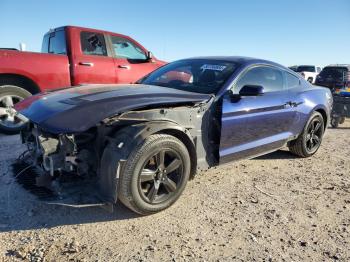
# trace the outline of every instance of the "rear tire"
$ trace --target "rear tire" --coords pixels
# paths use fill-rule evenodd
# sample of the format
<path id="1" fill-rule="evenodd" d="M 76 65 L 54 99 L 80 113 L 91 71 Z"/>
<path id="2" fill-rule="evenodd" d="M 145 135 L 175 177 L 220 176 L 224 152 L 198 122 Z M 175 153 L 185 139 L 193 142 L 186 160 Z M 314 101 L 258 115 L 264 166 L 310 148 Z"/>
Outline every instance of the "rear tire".
<path id="1" fill-rule="evenodd" d="M 135 212 L 144 215 L 152 214 L 163 210 L 171 206 L 181 195 L 189 179 L 191 163 L 189 153 L 185 145 L 178 139 L 172 136 L 163 134 L 156 134 L 148 137 L 143 142 L 132 149 L 128 157 L 121 175 L 120 175 L 118 195 L 119 200 L 126 206 Z"/>
<path id="2" fill-rule="evenodd" d="M 321 144 L 324 132 L 324 120 L 322 116 L 319 112 L 313 112 L 307 123 L 304 128 L 303 131 L 296 140 L 290 142 L 289 146 L 289 150 L 294 154 L 304 158 L 309 157 L 315 154 L 319 148 Z"/>
<path id="3" fill-rule="evenodd" d="M 26 123 L 16 117 L 16 113 L 14 109 L 13 110 L 13 105 L 32 95 L 31 93 L 24 89 L 18 86 L 12 85 L 2 85 L 0 88 L 0 131 L 7 134 L 15 134 L 22 130 Z"/>

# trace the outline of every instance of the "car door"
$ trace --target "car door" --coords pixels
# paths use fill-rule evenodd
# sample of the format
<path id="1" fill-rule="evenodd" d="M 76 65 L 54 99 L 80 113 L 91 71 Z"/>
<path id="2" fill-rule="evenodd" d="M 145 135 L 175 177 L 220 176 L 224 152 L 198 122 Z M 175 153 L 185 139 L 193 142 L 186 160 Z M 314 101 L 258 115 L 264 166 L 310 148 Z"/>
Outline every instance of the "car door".
<path id="1" fill-rule="evenodd" d="M 110 35 L 109 37 L 114 58 L 115 70 L 116 75 L 118 83 L 133 83 L 135 82 L 158 67 L 155 63 L 152 62 L 152 59 L 148 59 L 147 51 L 137 43 L 132 40 L 128 38 L 116 35 Z"/>
<path id="2" fill-rule="evenodd" d="M 231 95 L 226 94 L 223 98 L 222 111 L 222 121 L 220 147 L 220 163 L 223 163 L 234 160 L 259 155 L 282 147 L 291 135 L 290 129 L 293 122 L 293 111 L 289 102 L 288 91 L 284 87 L 284 80 L 283 73 L 279 68 L 268 66 L 254 66 L 242 73 L 236 83 L 232 88 L 232 93 L 237 95 L 243 86 L 250 85 L 262 86 L 265 89 L 263 95 L 255 96 L 243 96 L 233 100 Z"/>
<path id="3" fill-rule="evenodd" d="M 304 88 L 303 84 L 310 85 L 298 77 L 286 71 L 285 72 L 285 88 L 288 89 L 288 95 L 291 106 L 290 110 L 292 111 L 291 113 L 293 121 L 290 130 L 294 136 L 296 136 L 301 133 L 304 126 L 303 124 L 301 125 L 300 123 L 305 123 L 309 117 L 307 113 L 308 111 L 308 107 L 305 107 L 305 97 L 303 92 Z"/>
<path id="4" fill-rule="evenodd" d="M 116 79 L 114 61 L 112 55 L 108 52 L 106 44 L 106 40 L 104 35 L 100 33 L 86 31 L 82 31 L 78 33 L 79 37 L 80 45 L 80 50 L 74 50 L 73 61 L 73 66 L 72 70 L 73 76 L 73 85 L 86 84 L 103 84 L 116 83 Z"/>

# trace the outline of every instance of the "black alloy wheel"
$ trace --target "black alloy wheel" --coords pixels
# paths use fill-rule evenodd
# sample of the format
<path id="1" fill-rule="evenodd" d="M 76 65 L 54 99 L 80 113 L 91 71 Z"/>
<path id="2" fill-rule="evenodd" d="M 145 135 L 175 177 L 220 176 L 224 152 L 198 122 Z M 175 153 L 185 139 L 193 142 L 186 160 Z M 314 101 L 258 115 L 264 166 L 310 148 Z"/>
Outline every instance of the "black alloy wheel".
<path id="1" fill-rule="evenodd" d="M 183 163 L 178 153 L 171 149 L 160 149 L 158 153 L 146 160 L 139 176 L 139 190 L 142 198 L 147 202 L 151 204 L 157 204 L 166 201 L 174 195 L 178 189 L 178 185 L 182 182 L 183 178 Z"/>
<path id="2" fill-rule="evenodd" d="M 312 119 L 312 120 L 309 124 L 307 131 L 305 142 L 305 145 L 308 152 L 311 153 L 315 152 L 320 146 L 321 145 L 321 141 L 323 134 L 323 121 L 320 117 L 316 117 Z"/>
<path id="3" fill-rule="evenodd" d="M 316 153 L 319 148 L 321 144 L 325 129 L 325 121 L 323 117 L 320 112 L 315 111 L 311 115 L 302 132 L 298 137 L 298 138 L 288 143 L 289 148 L 292 153 L 301 157 L 309 157 Z"/>
<path id="4" fill-rule="evenodd" d="M 176 137 L 166 134 L 153 134 L 146 138 L 140 143 L 135 146 L 131 143 L 123 149 L 124 157 L 119 154 L 115 154 L 117 162 L 111 161 L 107 156 L 113 154 L 112 147 L 107 147 L 104 154 L 110 166 L 111 174 L 115 174 L 118 167 L 116 164 L 121 157 L 126 160 L 124 164 L 118 182 L 118 199 L 126 206 L 137 213 L 144 215 L 154 214 L 167 208 L 176 202 L 184 190 L 190 176 L 191 168 L 191 160 L 189 152 L 184 143 Z M 119 136 L 115 136 L 118 141 Z"/>

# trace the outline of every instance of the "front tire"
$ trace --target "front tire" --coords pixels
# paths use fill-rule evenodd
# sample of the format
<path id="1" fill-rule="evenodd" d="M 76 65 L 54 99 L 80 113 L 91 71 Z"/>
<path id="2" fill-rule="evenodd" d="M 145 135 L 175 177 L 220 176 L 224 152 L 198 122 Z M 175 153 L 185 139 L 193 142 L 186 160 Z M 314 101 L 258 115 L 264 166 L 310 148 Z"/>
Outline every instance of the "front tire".
<path id="1" fill-rule="evenodd" d="M 319 148 L 321 144 L 324 132 L 324 120 L 322 116 L 319 112 L 313 112 L 307 123 L 304 128 L 303 131 L 296 140 L 290 142 L 289 146 L 289 150 L 294 154 L 304 158 L 309 157 L 315 154 Z"/>
<path id="2" fill-rule="evenodd" d="M 152 214 L 163 210 L 171 206 L 181 195 L 189 179 L 191 163 L 189 154 L 185 145 L 178 139 L 172 136 L 163 134 L 156 134 L 148 137 L 140 144 L 131 150 L 125 165 L 119 181 L 119 189 L 118 198 L 123 204 L 135 212 L 144 215 Z"/>
<path id="3" fill-rule="evenodd" d="M 32 95 L 31 93 L 22 88 L 18 86 L 10 85 L 2 85 L 0 88 L 0 131 L 7 134 L 16 134 L 25 126 L 25 122 L 16 116 L 16 112 L 13 108 L 14 104 L 15 104 Z"/>

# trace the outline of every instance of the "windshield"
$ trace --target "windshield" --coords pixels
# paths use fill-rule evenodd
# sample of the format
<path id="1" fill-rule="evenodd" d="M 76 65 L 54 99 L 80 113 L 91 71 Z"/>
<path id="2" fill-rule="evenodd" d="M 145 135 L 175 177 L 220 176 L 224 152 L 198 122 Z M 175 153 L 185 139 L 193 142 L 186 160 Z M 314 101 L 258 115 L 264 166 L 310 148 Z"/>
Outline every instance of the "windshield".
<path id="1" fill-rule="evenodd" d="M 315 67 L 313 66 L 299 66 L 296 70 L 296 72 L 315 72 Z"/>
<path id="2" fill-rule="evenodd" d="M 160 68 L 139 81 L 138 83 L 161 86 L 181 90 L 192 92 L 210 94 L 216 94 L 235 70 L 237 67 L 237 63 L 220 60 L 206 59 L 190 59 L 186 60 L 182 60 L 171 63 Z"/>

